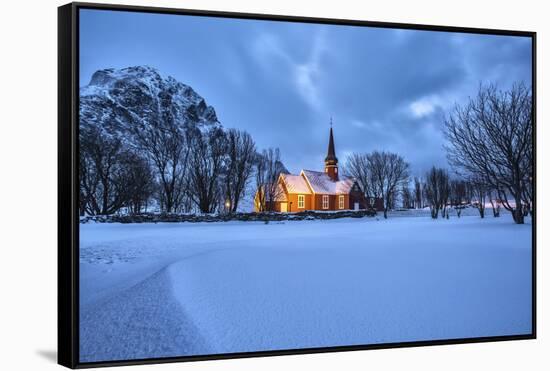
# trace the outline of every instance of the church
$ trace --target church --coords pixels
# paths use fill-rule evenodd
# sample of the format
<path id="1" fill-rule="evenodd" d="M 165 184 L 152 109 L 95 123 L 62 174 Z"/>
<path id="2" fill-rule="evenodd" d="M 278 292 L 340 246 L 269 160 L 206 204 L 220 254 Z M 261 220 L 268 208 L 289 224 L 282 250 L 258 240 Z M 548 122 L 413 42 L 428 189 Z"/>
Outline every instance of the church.
<path id="1" fill-rule="evenodd" d="M 338 160 L 335 154 L 335 149 L 332 125 L 330 126 L 328 149 L 324 164 L 324 171 L 303 170 L 298 174 L 289 174 L 281 173 L 278 178 L 277 191 L 274 201 L 267 201 L 266 209 L 278 212 L 297 212 L 309 210 L 322 211 L 357 210 L 372 209 L 383 211 L 383 203 L 381 198 L 366 198 L 358 183 L 351 177 L 339 175 Z M 255 199 L 255 211 L 262 210 L 257 192 Z"/>

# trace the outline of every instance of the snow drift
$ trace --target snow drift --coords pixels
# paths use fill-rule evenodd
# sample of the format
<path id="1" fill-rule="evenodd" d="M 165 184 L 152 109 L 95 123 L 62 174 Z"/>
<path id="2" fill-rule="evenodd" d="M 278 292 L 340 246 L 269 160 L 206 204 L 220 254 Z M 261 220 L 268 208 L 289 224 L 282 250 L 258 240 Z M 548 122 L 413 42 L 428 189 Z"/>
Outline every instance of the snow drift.
<path id="1" fill-rule="evenodd" d="M 276 223 L 243 222 L 151 225 L 87 224 L 81 226 L 81 361 L 94 361 L 301 348 L 522 334 L 531 333 L 531 224 L 517 225 L 508 216 L 482 219 L 475 217 L 435 221 L 428 218 L 403 218 L 384 220 L 349 219 Z"/>

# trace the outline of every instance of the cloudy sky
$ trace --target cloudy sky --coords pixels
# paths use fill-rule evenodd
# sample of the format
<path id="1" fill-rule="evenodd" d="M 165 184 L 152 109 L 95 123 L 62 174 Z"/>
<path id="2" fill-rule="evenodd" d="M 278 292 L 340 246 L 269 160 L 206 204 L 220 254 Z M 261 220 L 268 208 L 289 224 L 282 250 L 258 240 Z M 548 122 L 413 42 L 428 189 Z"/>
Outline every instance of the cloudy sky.
<path id="1" fill-rule="evenodd" d="M 80 85 L 87 85 L 93 73 L 98 69 L 148 65 L 191 86 L 215 109 L 223 126 L 244 129 L 251 133 L 259 148 L 280 147 L 284 164 L 294 173 L 302 169 L 322 170 L 328 139 L 329 123 L 332 116 L 337 154 L 341 164 L 348 153 L 384 150 L 399 152 L 411 164 L 413 175 L 421 174 L 432 164 L 446 166 L 441 129 L 446 112 L 457 102 L 463 102 L 476 91 L 480 83 L 494 83 L 505 89 L 518 80 L 531 84 L 531 39 L 522 37 L 465 34 L 441 32 L 309 24 L 91 10 L 82 10 L 80 21 Z"/>

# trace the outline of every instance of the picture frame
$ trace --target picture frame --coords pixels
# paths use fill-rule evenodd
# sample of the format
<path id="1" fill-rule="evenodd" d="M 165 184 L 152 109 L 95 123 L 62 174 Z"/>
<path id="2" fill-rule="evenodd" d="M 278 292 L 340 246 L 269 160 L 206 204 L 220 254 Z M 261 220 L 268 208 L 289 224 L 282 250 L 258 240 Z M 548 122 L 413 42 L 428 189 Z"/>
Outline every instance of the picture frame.
<path id="1" fill-rule="evenodd" d="M 502 341 L 536 339 L 537 318 L 536 303 L 536 121 L 536 32 L 412 24 L 290 16 L 181 9 L 87 3 L 71 3 L 58 8 L 58 363 L 69 368 L 80 368 L 223 359 L 362 350 Z M 127 359 L 116 359 L 82 362 L 80 356 L 80 306 L 81 300 L 79 283 L 80 275 L 79 228 L 81 220 L 79 213 L 79 119 L 80 63 L 80 14 L 81 10 L 91 10 L 162 15 L 208 17 L 212 19 L 268 21 L 333 26 L 348 26 L 384 29 L 396 29 L 483 35 L 516 36 L 531 39 L 531 44 L 532 144 L 532 182 L 533 186 L 531 226 L 531 309 L 531 332 L 522 334 L 408 341 L 396 341 L 365 344 L 341 345 L 287 349 L 242 351 L 238 352 Z M 297 199 L 294 207 L 305 201 Z"/>

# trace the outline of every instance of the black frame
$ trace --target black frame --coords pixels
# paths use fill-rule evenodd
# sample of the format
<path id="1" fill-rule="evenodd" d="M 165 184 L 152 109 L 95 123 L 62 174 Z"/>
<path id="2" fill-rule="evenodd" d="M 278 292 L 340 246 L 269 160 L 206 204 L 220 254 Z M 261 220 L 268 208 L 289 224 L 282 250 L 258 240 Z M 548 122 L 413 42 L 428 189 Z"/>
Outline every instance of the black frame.
<path id="1" fill-rule="evenodd" d="M 536 32 L 397 23 L 321 18 L 213 11 L 86 3 L 71 3 L 58 8 L 58 363 L 69 368 L 83 368 L 221 359 L 346 351 L 486 342 L 517 340 L 536 339 L 536 164 Z M 532 42 L 533 149 L 535 154 L 533 161 L 534 177 L 532 231 L 532 329 L 531 334 L 519 335 L 482 337 L 361 345 L 249 352 L 158 358 L 93 362 L 83 363 L 79 361 L 79 253 L 78 178 L 79 80 L 79 9 L 87 9 L 216 17 L 261 20 L 388 28 L 516 36 L 530 37 Z"/>

